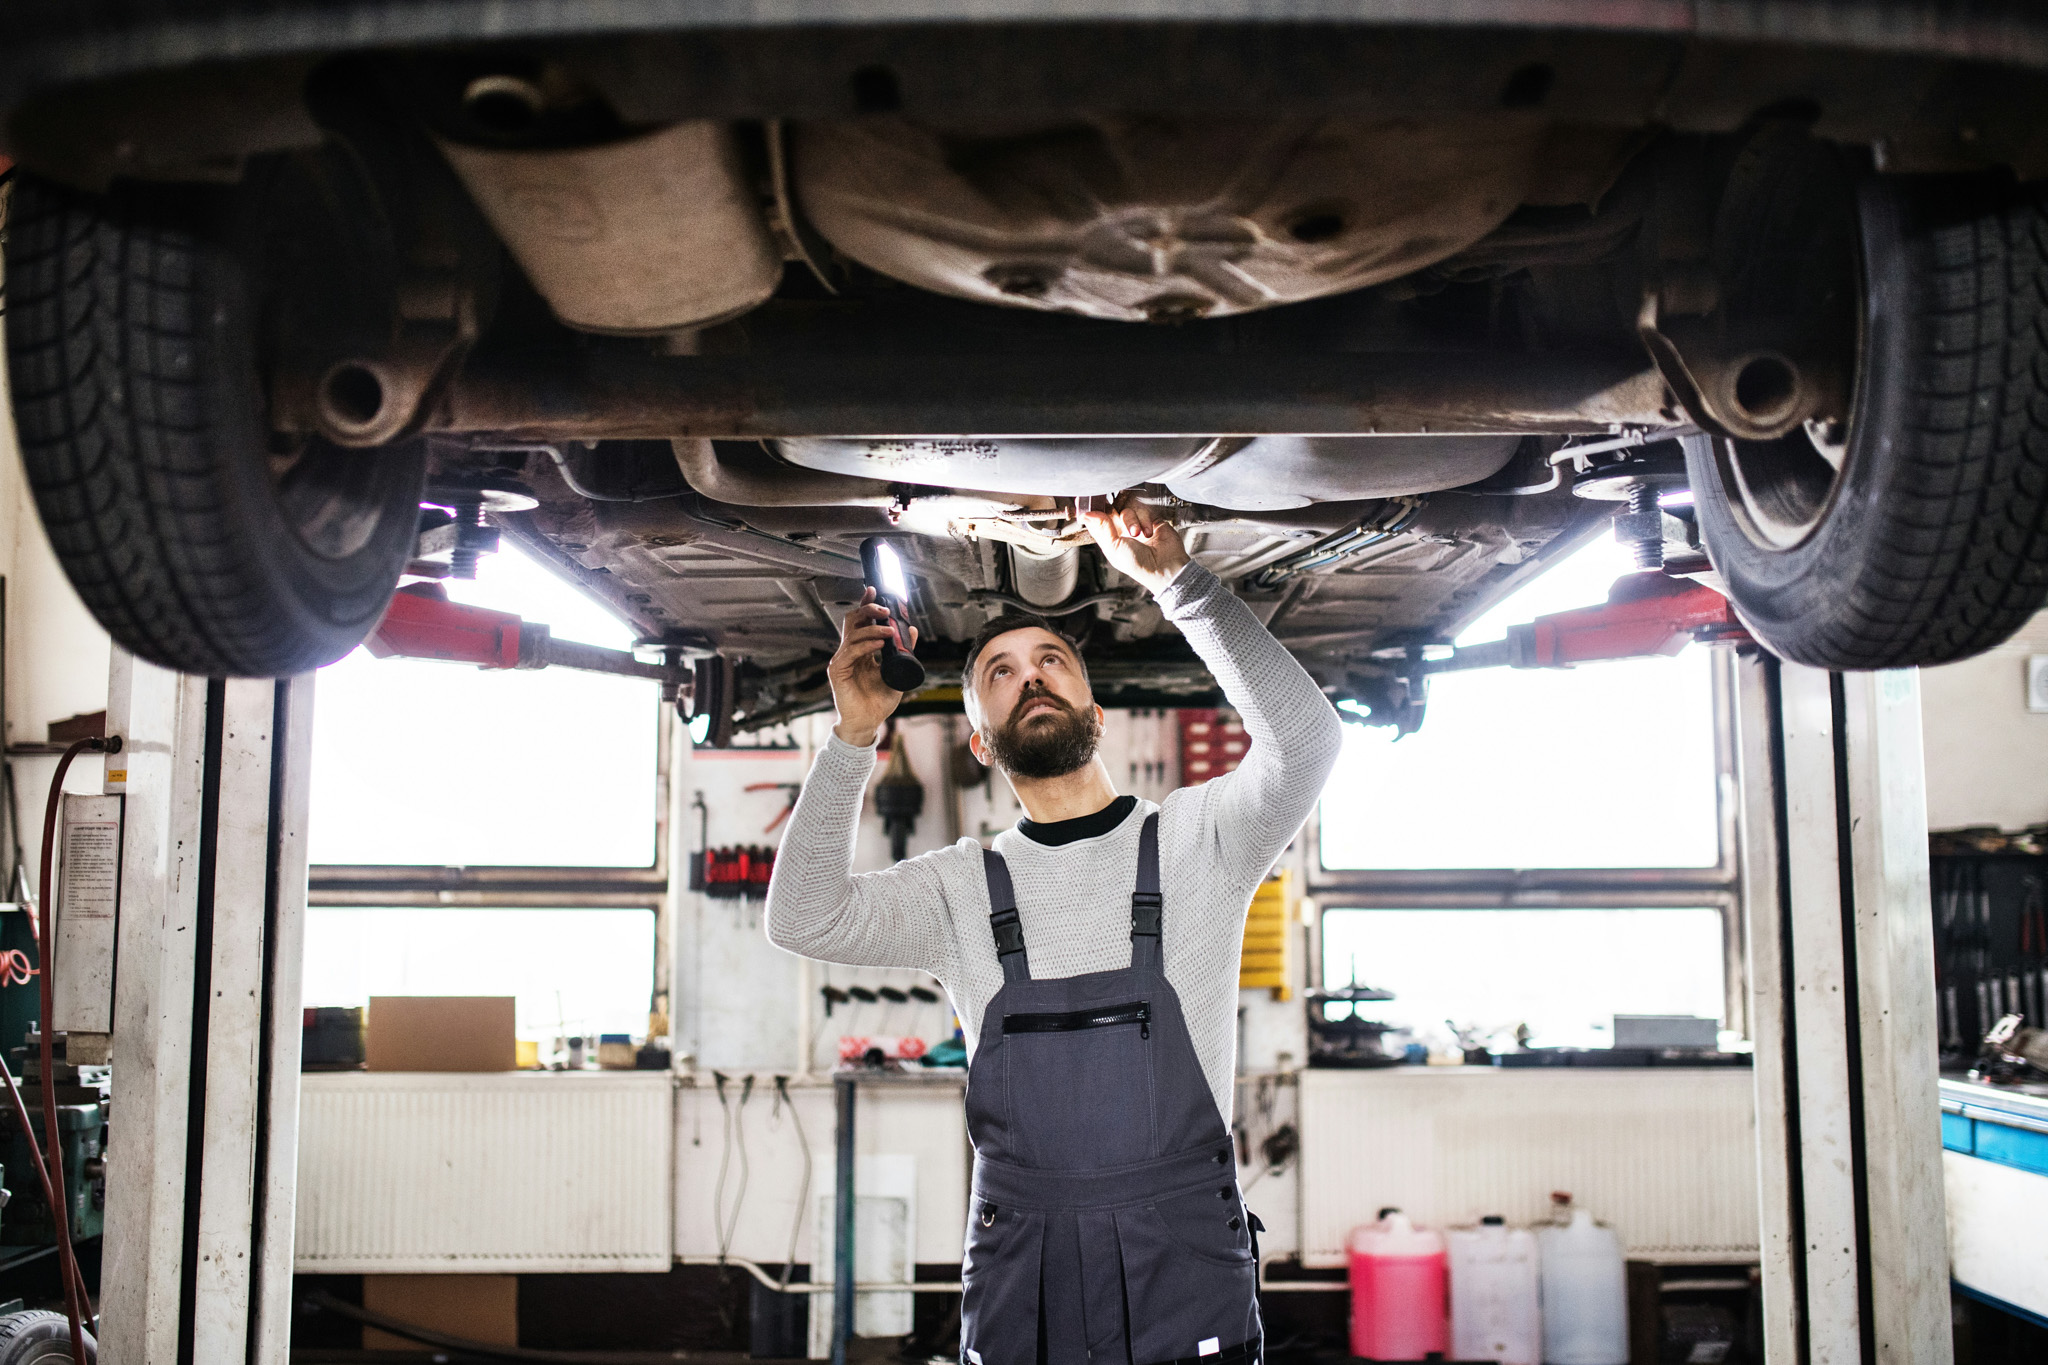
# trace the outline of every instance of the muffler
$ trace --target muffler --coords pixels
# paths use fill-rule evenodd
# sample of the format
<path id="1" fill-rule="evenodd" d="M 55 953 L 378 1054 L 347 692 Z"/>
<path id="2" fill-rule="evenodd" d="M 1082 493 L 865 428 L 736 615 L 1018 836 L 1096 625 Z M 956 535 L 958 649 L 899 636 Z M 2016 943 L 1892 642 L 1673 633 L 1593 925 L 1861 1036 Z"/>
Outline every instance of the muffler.
<path id="1" fill-rule="evenodd" d="M 441 149 L 493 227 L 562 322 L 583 331 L 633 335 L 669 333 L 703 327 L 748 311 L 771 296 L 783 266 L 727 125 L 694 119 L 600 145 L 557 149 L 502 150 L 440 140 Z"/>

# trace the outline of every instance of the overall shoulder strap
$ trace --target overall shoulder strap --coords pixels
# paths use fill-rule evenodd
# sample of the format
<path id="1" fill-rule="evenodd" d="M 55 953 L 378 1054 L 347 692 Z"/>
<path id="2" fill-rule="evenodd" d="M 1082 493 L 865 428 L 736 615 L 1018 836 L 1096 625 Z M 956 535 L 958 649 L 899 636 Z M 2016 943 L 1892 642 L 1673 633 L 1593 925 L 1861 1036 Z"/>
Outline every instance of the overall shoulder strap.
<path id="1" fill-rule="evenodd" d="M 1156 972 L 1162 967 L 1161 934 L 1163 902 L 1160 890 L 1158 847 L 1158 812 L 1147 815 L 1141 829 L 1136 880 L 1132 898 L 1132 967 Z"/>
<path id="2" fill-rule="evenodd" d="M 1023 934 L 1011 877 L 1005 859 L 992 849 L 983 849 L 983 865 L 991 908 L 990 922 L 1000 965 L 1006 982 L 1027 981 L 1031 979 Z"/>

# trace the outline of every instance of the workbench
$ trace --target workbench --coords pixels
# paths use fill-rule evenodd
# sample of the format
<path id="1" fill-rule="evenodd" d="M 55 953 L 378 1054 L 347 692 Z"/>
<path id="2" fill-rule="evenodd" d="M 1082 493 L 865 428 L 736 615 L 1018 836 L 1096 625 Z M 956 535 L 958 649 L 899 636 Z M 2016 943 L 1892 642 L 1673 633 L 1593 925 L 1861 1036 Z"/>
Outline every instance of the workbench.
<path id="1" fill-rule="evenodd" d="M 1946 1076 L 1940 1081 L 1941 1123 L 1951 1273 L 1958 1290 L 2048 1327 L 2048 1086 L 2036 1094 Z"/>

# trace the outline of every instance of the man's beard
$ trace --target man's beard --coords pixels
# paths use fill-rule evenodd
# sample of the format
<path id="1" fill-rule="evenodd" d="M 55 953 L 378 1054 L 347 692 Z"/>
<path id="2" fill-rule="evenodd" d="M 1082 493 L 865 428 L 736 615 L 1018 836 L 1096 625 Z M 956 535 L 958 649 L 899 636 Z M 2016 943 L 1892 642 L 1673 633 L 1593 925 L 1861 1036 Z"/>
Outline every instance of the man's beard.
<path id="1" fill-rule="evenodd" d="M 1092 707 L 1080 711 L 1047 690 L 1033 689 L 1021 696 L 1008 723 L 984 731 L 984 740 L 997 765 L 1011 776 L 1033 780 L 1055 778 L 1079 770 L 1094 758 L 1100 738 L 1100 726 Z M 1055 709 L 1028 717 L 1028 724 L 1022 712 L 1041 699 L 1052 702 Z"/>

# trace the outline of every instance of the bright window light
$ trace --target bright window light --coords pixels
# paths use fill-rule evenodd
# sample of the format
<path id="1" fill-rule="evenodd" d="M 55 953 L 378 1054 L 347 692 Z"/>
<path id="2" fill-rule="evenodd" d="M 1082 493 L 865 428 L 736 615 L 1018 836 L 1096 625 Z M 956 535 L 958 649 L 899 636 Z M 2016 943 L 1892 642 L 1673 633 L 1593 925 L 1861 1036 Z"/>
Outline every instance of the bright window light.
<path id="1" fill-rule="evenodd" d="M 1719 911 L 1709 907 L 1666 909 L 1327 909 L 1322 916 L 1322 959 L 1326 988 L 1358 983 L 1393 991 L 1395 1000 L 1359 1007 L 1364 1015 L 1449 1041 L 1448 1021 L 1495 1039 L 1496 1051 L 1510 1045 L 1516 1025 L 1526 1023 L 1539 1046 L 1610 1046 L 1614 1014 L 1674 1014 L 1721 1018 L 1724 1012 L 1723 925 Z"/>
<path id="2" fill-rule="evenodd" d="M 567 670 L 485 671 L 466 665 L 407 659 L 376 659 L 360 648 L 320 673 L 315 694 L 309 850 L 313 863 L 371 865 L 648 867 L 654 862 L 659 688 L 654 682 Z M 501 553 L 483 558 L 475 582 L 448 581 L 450 598 L 544 622 L 561 638 L 622 649 L 633 642 L 625 624 L 509 544 Z"/>
<path id="3" fill-rule="evenodd" d="M 1323 796 L 1320 830 L 1322 862 L 1330 869 L 1422 869 L 1695 868 L 1716 866 L 1720 852 L 1710 651 L 1691 645 L 1679 655 L 1540 670 L 1488 669 L 1434 676 L 1423 728 L 1397 742 L 1391 729 L 1347 726 L 1344 751 Z M 1613 579 L 1634 569 L 1627 549 L 1604 535 L 1575 552 L 1488 612 L 1457 640 L 1461 646 L 1504 637 L 1508 625 L 1604 601 Z"/>
<path id="4" fill-rule="evenodd" d="M 653 976 L 654 913 L 643 909 L 314 908 L 306 918 L 303 999 L 307 1006 L 360 1006 L 376 995 L 514 995 L 517 1036 L 536 1040 L 607 1033 L 645 1034 Z"/>

